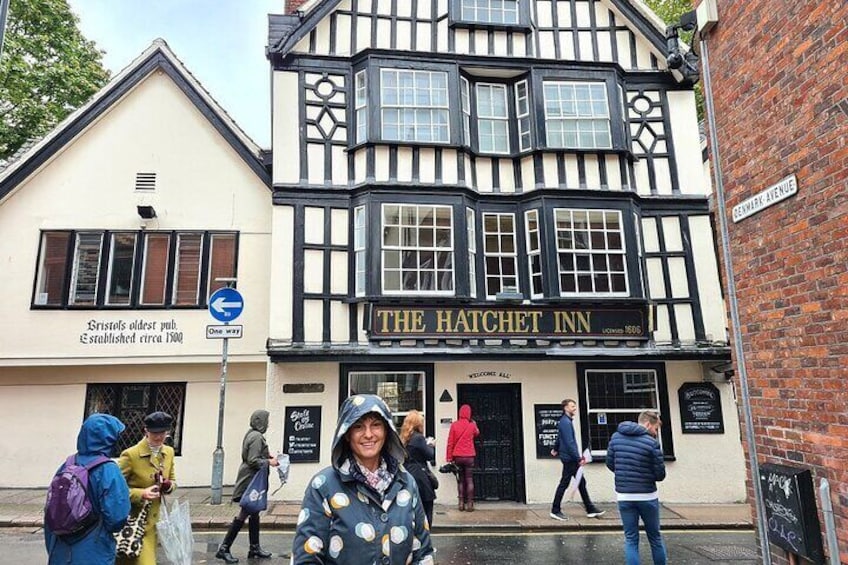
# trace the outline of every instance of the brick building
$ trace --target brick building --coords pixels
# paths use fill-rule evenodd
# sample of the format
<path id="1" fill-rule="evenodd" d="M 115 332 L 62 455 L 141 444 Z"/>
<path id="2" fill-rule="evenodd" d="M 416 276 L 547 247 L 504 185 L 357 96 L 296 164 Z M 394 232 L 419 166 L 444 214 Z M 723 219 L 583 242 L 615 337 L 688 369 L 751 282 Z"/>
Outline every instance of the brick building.
<path id="1" fill-rule="evenodd" d="M 848 564 L 848 389 L 844 359 L 848 351 L 848 246 L 848 70 L 848 3 L 788 0 L 717 1 L 719 23 L 706 37 L 714 100 L 717 137 L 726 198 L 730 241 L 758 462 L 789 465 L 811 470 L 816 491 L 823 477 L 830 482 L 841 561 Z M 798 193 L 775 204 L 765 200 L 744 206 L 744 201 L 794 175 Z M 771 544 L 773 562 L 787 563 L 788 553 Z M 757 210 L 759 204 L 767 207 L 740 220 L 741 212 Z"/>

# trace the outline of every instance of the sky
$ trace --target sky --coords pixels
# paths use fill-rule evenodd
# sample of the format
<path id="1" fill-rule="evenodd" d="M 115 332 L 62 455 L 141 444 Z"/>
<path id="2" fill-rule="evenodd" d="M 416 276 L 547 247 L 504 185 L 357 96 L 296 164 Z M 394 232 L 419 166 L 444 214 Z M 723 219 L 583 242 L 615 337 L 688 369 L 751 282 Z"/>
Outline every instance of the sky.
<path id="1" fill-rule="evenodd" d="M 267 14 L 283 12 L 285 0 L 69 0 L 70 7 L 80 19 L 80 30 L 104 52 L 103 63 L 114 75 L 129 64 L 157 38 L 164 39 L 175 54 L 248 135 L 262 147 L 270 147 L 270 68 L 264 52 L 267 41 Z"/>

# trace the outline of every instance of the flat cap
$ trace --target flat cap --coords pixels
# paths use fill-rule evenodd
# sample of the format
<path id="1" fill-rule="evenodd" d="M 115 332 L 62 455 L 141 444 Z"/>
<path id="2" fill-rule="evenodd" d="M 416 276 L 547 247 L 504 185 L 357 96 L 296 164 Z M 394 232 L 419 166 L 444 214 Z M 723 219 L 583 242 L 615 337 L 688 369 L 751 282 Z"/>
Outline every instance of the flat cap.
<path id="1" fill-rule="evenodd" d="M 147 431 L 156 433 L 168 431 L 171 429 L 173 422 L 173 417 L 168 413 L 161 411 L 157 411 L 145 416 L 143 422 Z"/>

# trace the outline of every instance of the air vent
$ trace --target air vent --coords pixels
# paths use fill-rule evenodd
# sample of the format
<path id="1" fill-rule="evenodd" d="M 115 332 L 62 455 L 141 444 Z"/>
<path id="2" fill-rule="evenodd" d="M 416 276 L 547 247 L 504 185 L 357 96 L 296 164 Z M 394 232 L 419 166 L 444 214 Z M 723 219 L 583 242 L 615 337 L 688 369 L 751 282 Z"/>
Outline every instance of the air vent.
<path id="1" fill-rule="evenodd" d="M 136 175 L 135 186 L 135 190 L 146 191 L 152 191 L 156 189 L 156 173 L 142 172 L 138 172 Z"/>

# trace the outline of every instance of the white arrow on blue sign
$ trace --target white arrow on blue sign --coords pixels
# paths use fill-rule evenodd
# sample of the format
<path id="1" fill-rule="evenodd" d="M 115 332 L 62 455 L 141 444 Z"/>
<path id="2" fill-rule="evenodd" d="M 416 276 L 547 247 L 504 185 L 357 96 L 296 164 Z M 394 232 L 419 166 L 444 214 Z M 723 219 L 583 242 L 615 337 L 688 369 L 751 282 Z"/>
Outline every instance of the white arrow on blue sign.
<path id="1" fill-rule="evenodd" d="M 221 288 L 213 293 L 209 299 L 209 313 L 217 320 L 223 322 L 229 322 L 235 320 L 242 312 L 244 302 L 242 296 L 236 289 L 230 288 Z"/>

